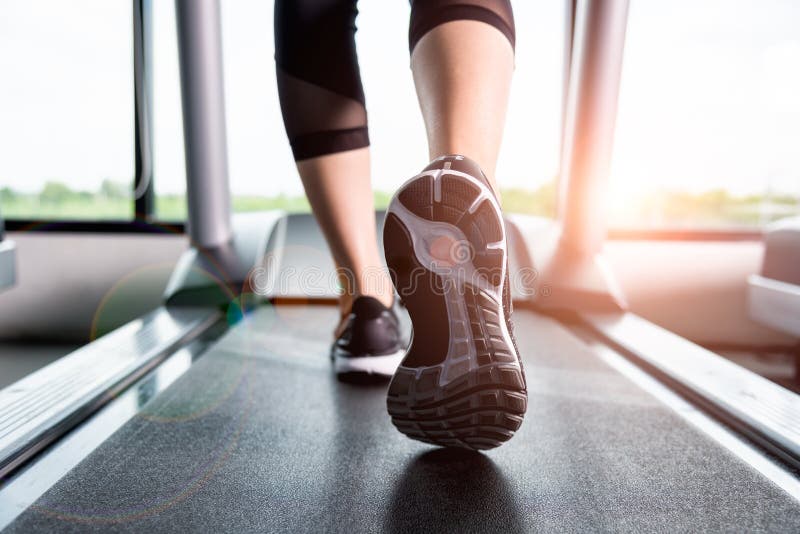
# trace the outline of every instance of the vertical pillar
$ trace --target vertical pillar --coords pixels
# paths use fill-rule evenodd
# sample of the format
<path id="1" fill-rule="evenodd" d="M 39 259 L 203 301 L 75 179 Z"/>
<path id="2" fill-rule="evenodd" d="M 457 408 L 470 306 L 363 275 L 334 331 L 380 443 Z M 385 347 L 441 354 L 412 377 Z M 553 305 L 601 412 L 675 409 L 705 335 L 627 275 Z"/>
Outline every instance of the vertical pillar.
<path id="1" fill-rule="evenodd" d="M 562 180 L 560 185 L 559 212 L 562 225 L 562 245 L 581 255 L 592 256 L 600 251 L 606 234 L 606 217 L 603 203 L 607 186 L 612 151 L 629 1 L 625 0 L 579 0 L 577 7 L 568 96 L 564 127 L 564 145 L 562 151 Z"/>
<path id="2" fill-rule="evenodd" d="M 194 245 L 199 248 L 214 248 L 230 242 L 232 237 L 231 209 L 228 174 L 223 68 L 219 0 L 176 0 L 176 12 L 185 148 L 188 210 L 188 231 Z"/>

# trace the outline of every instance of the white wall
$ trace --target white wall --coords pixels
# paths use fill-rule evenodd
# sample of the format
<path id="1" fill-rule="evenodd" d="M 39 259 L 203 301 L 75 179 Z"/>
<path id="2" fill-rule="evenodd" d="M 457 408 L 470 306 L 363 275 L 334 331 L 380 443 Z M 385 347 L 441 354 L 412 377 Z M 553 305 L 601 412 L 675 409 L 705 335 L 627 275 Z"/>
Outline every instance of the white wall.
<path id="1" fill-rule="evenodd" d="M 10 231 L 7 236 L 17 243 L 17 286 L 0 294 L 0 338 L 12 339 L 25 338 L 87 341 L 95 330 L 101 331 L 125 322 L 160 304 L 160 297 L 172 268 L 183 250 L 188 246 L 186 236 L 176 235 L 25 233 Z"/>
<path id="2" fill-rule="evenodd" d="M 796 340 L 749 320 L 747 312 L 746 277 L 759 272 L 763 254 L 763 243 L 756 241 L 729 242 L 610 241 L 605 244 L 605 254 L 621 285 L 632 311 L 661 326 L 699 343 L 758 345 L 796 345 Z"/>

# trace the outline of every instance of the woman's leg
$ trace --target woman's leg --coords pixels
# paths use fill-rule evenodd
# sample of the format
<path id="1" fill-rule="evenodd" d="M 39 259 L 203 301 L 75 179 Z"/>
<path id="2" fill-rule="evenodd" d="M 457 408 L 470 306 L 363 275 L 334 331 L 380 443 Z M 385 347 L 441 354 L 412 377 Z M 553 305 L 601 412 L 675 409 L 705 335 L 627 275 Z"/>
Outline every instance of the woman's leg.
<path id="1" fill-rule="evenodd" d="M 392 304 L 393 289 L 378 252 L 373 199 L 370 178 L 369 148 L 366 147 L 312 158 L 296 162 L 309 201 L 339 269 L 339 280 L 343 290 L 340 305 L 342 314 L 348 313 L 354 299 L 359 296 L 373 296 L 387 306 Z"/>
<path id="2" fill-rule="evenodd" d="M 440 445 L 487 449 L 499 446 L 513 436 L 522 423 L 527 404 L 526 385 L 520 357 L 514 340 L 509 286 L 506 233 L 494 182 L 495 167 L 501 139 L 513 65 L 513 18 L 508 0 L 420 0 L 413 2 L 410 37 L 412 68 L 427 131 L 432 162 L 400 188 L 389 205 L 384 231 L 384 247 L 390 272 L 410 315 L 414 332 L 410 346 L 389 387 L 386 406 L 395 426 L 411 438 Z"/>
<path id="3" fill-rule="evenodd" d="M 427 132 L 431 159 L 448 154 L 461 154 L 475 160 L 486 174 L 496 193 L 495 168 L 504 126 L 511 79 L 514 68 L 514 26 L 510 3 L 506 0 L 482 0 L 464 1 L 420 0 L 412 3 L 411 44 L 411 64 L 419 101 Z"/>
<path id="4" fill-rule="evenodd" d="M 349 312 L 353 300 L 361 295 L 373 296 L 386 305 L 392 303 L 393 291 L 378 251 L 369 170 L 369 144 L 365 103 L 356 54 L 355 39 L 356 0 L 276 0 L 275 5 L 275 39 L 277 79 L 282 113 L 300 176 L 315 216 L 322 229 L 340 273 L 343 295 L 340 302 L 343 315 Z"/>

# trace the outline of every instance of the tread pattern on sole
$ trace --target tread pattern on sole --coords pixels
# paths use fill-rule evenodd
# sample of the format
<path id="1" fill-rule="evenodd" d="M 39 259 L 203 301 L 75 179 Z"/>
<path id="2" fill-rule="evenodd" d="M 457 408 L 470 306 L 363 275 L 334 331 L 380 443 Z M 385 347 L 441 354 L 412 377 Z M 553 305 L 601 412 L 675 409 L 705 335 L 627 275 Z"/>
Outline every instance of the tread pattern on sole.
<path id="1" fill-rule="evenodd" d="M 476 449 L 488 449 L 496 447 L 511 438 L 522 422 L 527 405 L 527 398 L 519 367 L 512 364 L 483 365 L 442 388 L 437 387 L 439 368 L 428 368 L 422 370 L 400 367 L 392 380 L 387 401 L 387 406 L 394 425 L 407 436 L 427 442 L 445 446 L 455 446 Z"/>
<path id="2" fill-rule="evenodd" d="M 488 189 L 473 180 L 443 170 L 437 174 L 424 173 L 406 183 L 395 197 L 388 210 L 384 238 L 387 260 L 395 285 L 407 304 L 415 332 L 409 352 L 392 379 L 387 398 L 387 407 L 394 425 L 408 437 L 431 444 L 482 450 L 494 448 L 511 438 L 521 425 L 527 406 L 526 384 L 516 350 L 509 340 L 500 293 L 506 251 L 498 245 L 504 237 L 501 215 L 487 196 Z M 469 260 L 485 279 L 479 284 L 463 283 L 457 305 L 467 313 L 447 314 L 444 324 L 452 341 L 448 350 L 442 349 L 442 343 L 433 343 L 431 338 L 442 335 L 441 330 L 433 332 L 430 326 L 446 306 L 441 302 L 454 297 L 416 287 L 412 295 L 403 295 L 404 284 L 410 280 L 412 268 L 429 268 L 415 253 L 411 228 L 403 222 L 402 211 L 434 224 L 447 223 L 468 240 L 474 253 Z M 424 354 L 433 348 L 448 354 Z M 429 270 L 428 274 L 433 280 L 442 275 Z"/>

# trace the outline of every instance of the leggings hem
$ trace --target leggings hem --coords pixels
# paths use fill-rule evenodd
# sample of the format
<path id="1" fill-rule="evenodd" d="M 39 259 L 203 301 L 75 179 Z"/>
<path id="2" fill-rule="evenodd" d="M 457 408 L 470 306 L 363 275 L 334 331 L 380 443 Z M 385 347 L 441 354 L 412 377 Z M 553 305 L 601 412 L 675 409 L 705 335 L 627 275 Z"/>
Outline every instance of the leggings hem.
<path id="1" fill-rule="evenodd" d="M 296 136 L 290 140 L 294 160 L 299 161 L 312 158 L 366 147 L 370 145 L 368 128 L 366 126 L 347 129 L 322 131 Z"/>
<path id="2" fill-rule="evenodd" d="M 498 29 L 509 41 L 513 49 L 515 49 L 515 28 L 507 24 L 504 19 L 491 10 L 479 6 L 461 5 L 456 5 L 443 9 L 433 10 L 422 17 L 412 17 L 412 22 L 409 29 L 409 49 L 412 53 L 420 39 L 433 29 L 445 23 L 461 20 L 471 20 L 486 23 Z"/>

